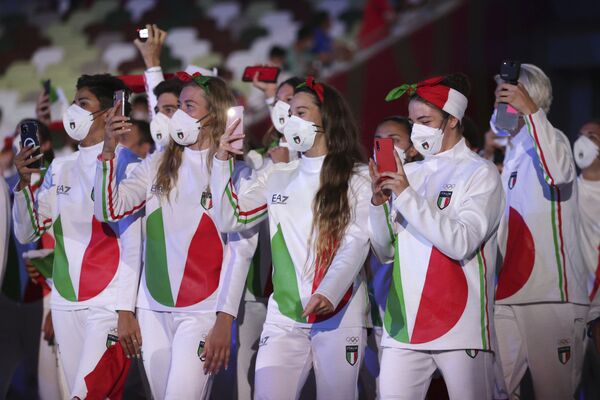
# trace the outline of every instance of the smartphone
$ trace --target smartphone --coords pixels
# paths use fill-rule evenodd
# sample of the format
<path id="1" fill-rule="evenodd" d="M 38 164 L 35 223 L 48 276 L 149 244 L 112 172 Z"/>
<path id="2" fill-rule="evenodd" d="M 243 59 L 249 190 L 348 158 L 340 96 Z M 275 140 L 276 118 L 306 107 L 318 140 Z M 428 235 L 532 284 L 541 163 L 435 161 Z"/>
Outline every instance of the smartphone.
<path id="1" fill-rule="evenodd" d="M 254 76 L 258 71 L 258 80 L 262 82 L 272 83 L 276 83 L 280 72 L 280 68 L 276 67 L 268 66 L 249 66 L 245 68 L 243 74 L 242 81 L 247 82 L 252 82 Z"/>
<path id="2" fill-rule="evenodd" d="M 388 172 L 397 172 L 397 168 L 394 153 L 395 149 L 394 148 L 393 139 L 389 138 L 375 138 L 374 147 L 374 153 L 375 161 L 377 165 L 377 169 L 379 173 Z"/>
<path id="3" fill-rule="evenodd" d="M 141 40 L 139 41 L 145 42 L 148 38 L 149 37 L 148 30 L 147 28 L 138 28 L 137 30 L 138 38 Z"/>
<path id="4" fill-rule="evenodd" d="M 128 95 L 126 91 L 122 90 L 119 90 L 115 92 L 114 91 L 113 106 L 116 106 L 119 101 L 122 103 L 120 103 L 120 107 L 119 109 L 115 115 L 119 115 L 124 116 L 126 115 L 126 105 L 128 101 Z"/>
<path id="5" fill-rule="evenodd" d="M 38 126 L 37 122 L 33 121 L 26 121 L 20 125 L 20 133 L 21 147 L 32 147 L 39 146 L 40 142 L 38 134 Z M 41 168 L 41 159 L 32 163 L 27 167 L 31 168 Z M 40 153 L 40 150 L 38 148 L 29 158 L 37 157 Z"/>
<path id="6" fill-rule="evenodd" d="M 240 119 L 240 122 L 234 130 L 233 134 L 243 134 L 243 118 L 244 106 L 236 106 L 228 109 L 227 114 L 227 121 L 226 126 L 228 127 L 232 125 L 236 119 Z M 239 150 L 243 149 L 243 138 L 235 141 L 231 143 L 232 147 Z"/>
<path id="7" fill-rule="evenodd" d="M 511 104 L 503 103 L 497 104 L 498 105 L 495 125 L 499 128 L 511 132 L 515 132 L 518 127 L 519 112 L 510 105 Z M 500 70 L 500 78 L 506 82 L 513 85 L 517 85 L 520 72 L 521 63 L 517 61 L 506 60 L 502 62 Z"/>
<path id="8" fill-rule="evenodd" d="M 49 79 L 43 81 L 44 94 L 49 96 L 50 95 L 51 87 L 51 80 Z"/>

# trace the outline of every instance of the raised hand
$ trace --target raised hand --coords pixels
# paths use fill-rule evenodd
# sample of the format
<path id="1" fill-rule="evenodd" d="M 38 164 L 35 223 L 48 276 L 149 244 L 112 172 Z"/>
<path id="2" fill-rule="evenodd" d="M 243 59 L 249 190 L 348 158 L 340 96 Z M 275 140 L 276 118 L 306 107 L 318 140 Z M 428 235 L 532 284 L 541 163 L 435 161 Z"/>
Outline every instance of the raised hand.
<path id="1" fill-rule="evenodd" d="M 109 110 L 106 116 L 104 143 L 102 154 L 102 159 L 107 160 L 112 159 L 118 142 L 118 138 L 123 135 L 131 132 L 131 123 L 129 122 L 130 118 L 125 116 L 116 115 L 117 110 L 119 110 L 121 106 L 120 100 L 116 105 Z"/>
<path id="2" fill-rule="evenodd" d="M 38 146 L 34 147 L 23 147 L 15 157 L 14 162 L 16 168 L 19 174 L 20 180 L 18 185 L 17 190 L 21 190 L 27 186 L 31 183 L 31 175 L 34 173 L 40 173 L 40 168 L 30 168 L 29 166 L 36 161 L 43 157 L 43 152 L 38 155 L 30 158 L 34 152 L 41 148 Z"/>
<path id="3" fill-rule="evenodd" d="M 150 67 L 160 66 L 160 54 L 167 34 L 168 33 L 158 28 L 156 24 L 147 24 L 145 29 L 148 29 L 148 39 L 144 42 L 137 38 L 134 40 L 134 44 L 138 49 L 143 57 L 146 68 L 152 68 Z"/>
<path id="4" fill-rule="evenodd" d="M 520 82 L 518 85 L 514 85 L 506 83 L 500 83 L 495 90 L 496 101 L 495 102 L 496 108 L 500 102 L 509 104 L 523 115 L 530 115 L 535 113 L 539 108 L 531 98 L 524 86 Z"/>
<path id="5" fill-rule="evenodd" d="M 51 105 L 49 95 L 42 91 L 38 96 L 36 103 L 36 118 L 41 122 L 47 126 L 49 126 L 51 119 Z"/>
<path id="6" fill-rule="evenodd" d="M 275 83 L 271 83 L 263 82 L 258 80 L 259 74 L 257 71 L 253 77 L 252 83 L 254 87 L 264 92 L 266 98 L 270 98 L 275 97 L 277 88 L 277 84 Z"/>
<path id="7" fill-rule="evenodd" d="M 385 193 L 386 190 L 390 190 L 392 192 L 398 197 L 404 190 L 410 186 L 408 179 L 403 168 L 402 162 L 397 154 L 394 150 L 394 156 L 396 163 L 397 168 L 397 172 L 383 172 L 380 176 L 385 179 L 381 183 L 381 190 Z"/>
<path id="8" fill-rule="evenodd" d="M 241 120 L 238 118 L 227 128 L 225 132 L 221 137 L 219 141 L 219 146 L 215 155 L 217 159 L 224 161 L 236 155 L 242 155 L 243 151 L 232 146 L 232 142 L 245 137 L 244 133 L 240 134 L 233 134 L 233 133 Z"/>

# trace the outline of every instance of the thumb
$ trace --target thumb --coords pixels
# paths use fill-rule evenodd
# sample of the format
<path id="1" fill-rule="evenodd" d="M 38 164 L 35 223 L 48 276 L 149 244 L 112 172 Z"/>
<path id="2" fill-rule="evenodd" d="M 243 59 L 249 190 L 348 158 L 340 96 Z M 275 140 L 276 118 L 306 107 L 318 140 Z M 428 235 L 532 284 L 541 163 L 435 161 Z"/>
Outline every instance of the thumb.
<path id="1" fill-rule="evenodd" d="M 311 314 L 314 314 L 316 310 L 318 302 L 318 301 L 315 297 L 311 298 L 309 302 L 305 308 L 303 312 L 302 317 L 307 317 Z"/>

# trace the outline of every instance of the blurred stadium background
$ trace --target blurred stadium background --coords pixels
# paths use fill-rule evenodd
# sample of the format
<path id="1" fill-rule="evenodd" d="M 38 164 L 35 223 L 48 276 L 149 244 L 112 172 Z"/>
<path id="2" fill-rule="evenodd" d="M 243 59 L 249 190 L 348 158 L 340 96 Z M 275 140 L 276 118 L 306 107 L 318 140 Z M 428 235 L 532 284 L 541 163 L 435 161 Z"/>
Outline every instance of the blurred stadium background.
<path id="1" fill-rule="evenodd" d="M 378 120 L 392 113 L 405 113 L 403 102 L 387 104 L 382 100 L 388 89 L 403 82 L 412 82 L 437 73 L 461 71 L 470 76 L 473 85 L 468 114 L 475 120 L 479 133 L 486 130 L 492 104 L 493 79 L 502 59 L 511 58 L 540 65 L 552 78 L 555 96 L 550 119 L 572 137 L 580 123 L 592 115 L 600 116 L 600 45 L 599 2 L 592 0 L 531 0 L 526 2 L 514 0 L 292 0 L 226 1 L 210 0 L 0 0 L 0 107 L 3 112 L 0 135 L 10 135 L 20 119 L 34 115 L 35 103 L 43 79 L 50 79 L 62 102 L 71 102 L 77 77 L 84 73 L 142 74 L 144 67 L 143 60 L 132 43 L 138 27 L 153 22 L 169 33 L 161 59 L 164 72 L 175 72 L 190 64 L 218 68 L 221 76 L 227 78 L 259 122 L 263 110 L 252 107 L 252 87 L 239 79 L 245 66 L 269 61 L 269 52 L 275 45 L 291 52 L 302 27 L 320 28 L 333 45 L 325 59 L 316 54 L 310 68 L 320 79 L 330 82 L 345 94 L 360 121 L 366 145 Z M 54 108 L 53 119 L 60 121 L 60 100 Z M 327 25 L 320 25 L 324 15 L 328 17 Z M 259 123 L 254 129 L 260 132 L 263 128 Z"/>

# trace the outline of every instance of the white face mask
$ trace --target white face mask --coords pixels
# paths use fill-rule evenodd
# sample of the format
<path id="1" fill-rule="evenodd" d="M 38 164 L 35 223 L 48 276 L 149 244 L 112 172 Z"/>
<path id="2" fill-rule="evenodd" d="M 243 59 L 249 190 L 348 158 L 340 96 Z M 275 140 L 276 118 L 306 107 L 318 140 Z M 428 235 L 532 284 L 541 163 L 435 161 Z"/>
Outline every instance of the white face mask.
<path id="1" fill-rule="evenodd" d="M 279 100 L 274 105 L 271 111 L 270 115 L 272 123 L 274 127 L 277 131 L 282 133 L 285 125 L 290 117 L 290 105 L 284 102 Z"/>
<path id="2" fill-rule="evenodd" d="M 494 133 L 496 136 L 505 137 L 509 137 L 511 136 L 511 132 L 501 129 L 496 126 L 497 110 L 495 108 L 489 122 L 490 128 Z"/>
<path id="3" fill-rule="evenodd" d="M 406 151 L 397 146 L 394 146 L 394 148 L 400 159 L 402 164 L 404 165 L 406 161 Z"/>
<path id="4" fill-rule="evenodd" d="M 290 148 L 289 144 L 281 139 L 279 141 L 279 147 L 287 148 L 288 150 L 289 156 L 289 160 L 290 162 L 295 160 L 298 159 L 298 153 L 299 152 L 290 150 Z"/>
<path id="5" fill-rule="evenodd" d="M 436 154 L 441 150 L 443 135 L 442 129 L 429 127 L 421 124 L 415 123 L 412 128 L 411 139 L 416 150 L 425 157 Z"/>
<path id="6" fill-rule="evenodd" d="M 68 135 L 73 139 L 77 141 L 83 140 L 89 133 L 94 118 L 92 113 L 82 108 L 76 104 L 71 104 L 65 111 L 63 115 L 63 125 Z"/>
<path id="7" fill-rule="evenodd" d="M 169 121 L 169 133 L 172 139 L 177 143 L 183 146 L 191 145 L 197 142 L 202 125 L 200 121 L 190 116 L 179 108 L 173 115 Z"/>
<path id="8" fill-rule="evenodd" d="M 303 120 L 297 116 L 291 116 L 283 128 L 283 132 L 289 147 L 290 151 L 306 152 L 313 146 L 317 131 L 317 126 L 311 122 Z"/>
<path id="9" fill-rule="evenodd" d="M 584 169 L 590 166 L 596 159 L 600 153 L 599 147 L 590 139 L 586 136 L 581 135 L 574 143 L 573 149 L 575 161 L 577 165 L 580 169 Z"/>
<path id="10" fill-rule="evenodd" d="M 498 146 L 499 147 L 506 147 L 508 144 L 508 137 L 504 137 L 496 137 L 493 139 L 494 145 Z"/>
<path id="11" fill-rule="evenodd" d="M 169 126 L 169 117 L 159 111 L 154 117 L 150 123 L 150 129 L 151 135 L 155 143 L 159 147 L 164 147 L 168 145 L 170 139 Z"/>

